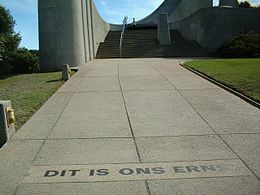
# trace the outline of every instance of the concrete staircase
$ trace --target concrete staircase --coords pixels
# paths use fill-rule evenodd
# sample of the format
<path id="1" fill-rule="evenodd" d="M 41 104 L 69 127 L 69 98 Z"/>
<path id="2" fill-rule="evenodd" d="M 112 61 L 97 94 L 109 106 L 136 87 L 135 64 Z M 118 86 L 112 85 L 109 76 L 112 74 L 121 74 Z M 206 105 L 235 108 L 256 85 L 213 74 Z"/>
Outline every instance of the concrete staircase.
<path id="1" fill-rule="evenodd" d="M 139 28 L 141 29 L 127 29 L 123 42 L 122 58 L 155 57 L 200 57 L 209 56 L 208 52 L 197 44 L 195 41 L 188 41 L 184 39 L 178 31 L 171 31 L 172 44 L 168 46 L 162 46 L 158 45 L 157 40 L 157 29 L 153 29 L 149 28 L 150 29 Z M 119 46 L 121 31 L 110 31 L 107 36 L 104 42 L 100 43 L 96 58 L 120 58 L 120 53 Z"/>

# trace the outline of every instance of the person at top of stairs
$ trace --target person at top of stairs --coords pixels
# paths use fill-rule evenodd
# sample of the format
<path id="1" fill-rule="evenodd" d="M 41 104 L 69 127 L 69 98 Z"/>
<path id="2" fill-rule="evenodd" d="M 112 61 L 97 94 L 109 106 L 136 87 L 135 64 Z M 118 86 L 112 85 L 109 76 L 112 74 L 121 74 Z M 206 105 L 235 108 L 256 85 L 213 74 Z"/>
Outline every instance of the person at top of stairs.
<path id="1" fill-rule="evenodd" d="M 134 17 L 133 19 L 132 26 L 134 30 L 136 27 L 136 22 Z"/>

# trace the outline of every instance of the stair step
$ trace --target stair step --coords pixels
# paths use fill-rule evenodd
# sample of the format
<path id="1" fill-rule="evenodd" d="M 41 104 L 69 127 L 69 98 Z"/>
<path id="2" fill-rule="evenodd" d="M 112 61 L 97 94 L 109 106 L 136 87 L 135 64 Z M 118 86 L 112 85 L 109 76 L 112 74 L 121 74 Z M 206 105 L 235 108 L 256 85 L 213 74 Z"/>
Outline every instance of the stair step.
<path id="1" fill-rule="evenodd" d="M 135 30 L 126 30 L 123 41 L 122 57 L 128 58 L 139 57 L 190 57 L 188 56 L 195 57 L 208 56 L 207 51 L 200 46 L 194 41 L 189 41 L 185 40 L 181 34 L 177 31 L 171 31 L 172 45 L 166 46 L 159 46 L 157 42 L 157 29 L 142 29 Z M 119 48 L 121 32 L 119 31 L 110 31 L 107 36 L 104 42 L 100 43 L 96 58 L 119 58 L 120 52 Z"/>

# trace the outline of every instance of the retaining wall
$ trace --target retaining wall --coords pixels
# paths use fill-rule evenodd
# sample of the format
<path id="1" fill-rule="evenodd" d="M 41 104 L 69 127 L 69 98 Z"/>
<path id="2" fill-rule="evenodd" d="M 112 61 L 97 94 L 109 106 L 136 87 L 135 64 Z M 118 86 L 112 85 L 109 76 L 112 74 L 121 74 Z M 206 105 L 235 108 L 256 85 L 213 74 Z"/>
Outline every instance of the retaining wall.
<path id="1" fill-rule="evenodd" d="M 176 22 L 170 24 L 170 28 L 178 30 L 187 40 L 193 40 L 200 44 L 203 47 L 211 52 L 215 52 L 217 49 L 223 45 L 225 41 L 230 40 L 233 36 L 237 35 L 242 32 L 252 31 L 260 33 L 260 13 L 259 9 L 247 8 L 235 8 L 217 7 L 212 8 L 205 8 L 198 11 L 192 15 L 180 21 Z"/>

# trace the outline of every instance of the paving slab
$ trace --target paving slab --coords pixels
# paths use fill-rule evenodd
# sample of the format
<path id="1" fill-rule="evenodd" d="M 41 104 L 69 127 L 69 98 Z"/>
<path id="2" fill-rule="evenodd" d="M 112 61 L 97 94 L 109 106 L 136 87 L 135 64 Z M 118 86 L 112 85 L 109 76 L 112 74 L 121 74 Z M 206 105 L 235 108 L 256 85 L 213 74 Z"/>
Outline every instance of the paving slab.
<path id="1" fill-rule="evenodd" d="M 118 62 L 109 62 L 106 64 L 101 65 L 103 64 L 99 61 L 94 64 L 87 65 L 87 67 L 81 72 L 77 73 L 76 77 L 77 76 L 82 76 L 80 77 L 89 76 L 118 76 Z"/>
<path id="2" fill-rule="evenodd" d="M 118 83 L 118 78 L 117 76 L 111 77 L 106 76 L 100 77 L 96 77 L 92 76 L 94 77 L 85 77 L 83 78 L 81 83 L 77 89 L 76 88 L 76 92 L 80 92 L 97 91 L 120 91 L 119 82 Z"/>
<path id="3" fill-rule="evenodd" d="M 35 140 L 40 139 L 44 140 L 47 139 L 48 136 L 51 131 L 55 125 L 59 117 L 59 115 L 55 115 L 51 114 L 49 115 L 35 115 L 30 118 L 17 132 L 14 136 L 13 139 L 24 140 L 30 139 L 32 140 L 37 139 Z"/>
<path id="4" fill-rule="evenodd" d="M 259 109 L 256 108 L 235 96 L 221 89 L 210 89 L 206 90 L 186 90 L 180 91 L 194 107 L 213 128 L 216 132 L 220 134 L 241 133 L 260 133 L 260 114 Z"/>
<path id="5" fill-rule="evenodd" d="M 257 114 L 259 114 L 259 109 L 249 104 L 238 97 L 220 88 L 216 88 L 218 89 L 209 89 L 195 90 L 197 89 L 191 90 L 180 90 L 180 91 L 183 95 L 196 109 L 203 110 L 211 110 L 216 113 L 216 112 L 226 114 L 231 114 L 238 113 L 243 114 L 248 113 L 252 115 Z"/>
<path id="6" fill-rule="evenodd" d="M 50 135 L 50 139 L 57 138 L 85 138 L 108 137 L 132 137 L 125 109 L 123 102 L 121 93 L 117 92 L 112 92 L 98 93 L 90 92 L 88 93 L 77 93 L 72 97 L 70 102 L 63 113 Z"/>
<path id="7" fill-rule="evenodd" d="M 162 137 L 154 138 L 156 137 L 150 138 L 137 138 L 137 143 L 141 158 L 142 162 L 150 162 L 173 161 L 195 161 L 199 160 L 230 159 L 238 158 L 225 144 L 218 136 L 184 136 L 182 137 Z"/>
<path id="8" fill-rule="evenodd" d="M 188 75 L 182 76 L 178 76 L 166 75 L 165 77 L 167 78 L 169 82 L 171 82 L 173 86 L 177 89 L 205 89 L 218 88 L 217 86 L 210 82 L 206 80 L 201 79 L 199 76 L 194 75 L 186 76 Z"/>
<path id="9" fill-rule="evenodd" d="M 120 80 L 122 87 L 123 90 L 156 90 L 169 89 L 173 89 L 173 88 L 161 75 L 153 76 L 149 75 L 151 76 L 126 76 L 120 77 Z"/>
<path id="10" fill-rule="evenodd" d="M 152 75 L 156 76 L 160 75 L 158 71 L 157 71 L 146 63 L 145 62 L 141 62 L 141 65 L 140 62 L 130 62 L 126 63 L 124 62 L 122 63 L 121 61 L 119 68 L 120 76 L 152 76 Z"/>
<path id="11" fill-rule="evenodd" d="M 124 92 L 124 94 L 133 130 L 136 137 L 147 136 L 168 136 L 191 135 L 198 135 L 215 134 L 211 129 L 193 109 L 183 98 L 176 90 L 172 90 L 170 91 L 137 91 L 128 91 Z"/>
<path id="12" fill-rule="evenodd" d="M 124 194 L 131 195 L 143 195 L 147 194 L 148 195 L 146 188 L 145 182 L 141 181 L 133 181 L 129 182 L 107 182 L 85 183 L 69 183 L 47 184 L 24 184 L 20 186 L 16 193 L 16 195 L 26 195 L 31 194 L 44 195 L 48 194 L 63 195 L 104 195 L 104 194 L 109 195 L 120 195 Z"/>
<path id="13" fill-rule="evenodd" d="M 34 165 L 61 165 L 68 164 L 75 165 L 105 163 L 114 163 L 139 162 L 133 139 L 123 138 L 111 138 L 109 139 L 79 139 L 57 140 L 47 140 L 41 151 L 37 156 Z"/>
<path id="14" fill-rule="evenodd" d="M 69 81 L 65 82 L 58 90 L 57 92 L 64 92 L 62 93 L 70 92 L 72 93 L 76 91 L 82 81 L 83 78 L 81 77 L 77 77 L 75 76 L 74 78 L 74 76 L 70 78 Z"/>
<path id="15" fill-rule="evenodd" d="M 251 135 L 247 135 L 243 134 L 245 135 L 224 135 L 222 136 L 224 139 L 230 146 L 239 156 L 251 169 L 260 179 L 260 140 L 260 134 Z"/>
<path id="16" fill-rule="evenodd" d="M 165 77 L 169 77 L 182 76 L 191 76 L 189 71 L 180 67 L 178 64 L 173 63 L 169 63 L 163 64 L 165 63 L 161 64 L 159 63 L 157 64 L 153 64 L 150 66 L 154 68 L 154 70 L 155 70 L 159 73 Z"/>
<path id="17" fill-rule="evenodd" d="M 174 180 L 152 181 L 148 181 L 150 191 L 152 195 L 159 195 L 190 194 L 209 195 L 207 194 L 216 195 L 224 194 L 245 195 L 256 195 L 260 194 L 260 184 L 258 180 L 254 177 L 224 177 L 220 178 L 194 179 Z"/>
<path id="18" fill-rule="evenodd" d="M 11 141 L 0 150 L 0 186 L 0 194 L 6 195 L 13 194 L 16 190 L 17 186 L 21 183 L 28 170 L 41 146 L 43 142 L 44 141 L 34 140 L 14 140 L 12 141 Z"/>
<path id="19" fill-rule="evenodd" d="M 73 95 L 73 93 L 56 93 L 51 97 L 50 97 L 44 105 L 37 111 L 36 115 L 48 115 L 53 114 L 60 115 L 63 111 L 67 105 Z"/>

